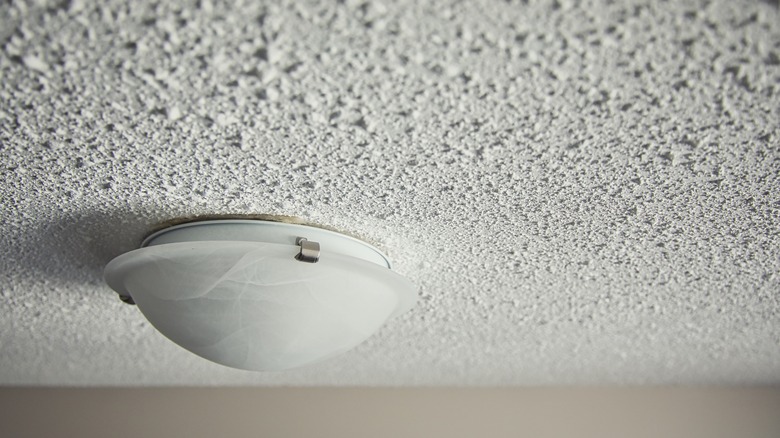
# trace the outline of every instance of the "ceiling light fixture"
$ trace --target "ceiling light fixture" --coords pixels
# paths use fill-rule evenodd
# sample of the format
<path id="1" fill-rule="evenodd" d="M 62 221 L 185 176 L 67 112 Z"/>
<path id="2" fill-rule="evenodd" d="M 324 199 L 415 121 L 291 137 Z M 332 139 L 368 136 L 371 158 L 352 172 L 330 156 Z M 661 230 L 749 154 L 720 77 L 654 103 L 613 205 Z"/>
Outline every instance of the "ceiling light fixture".
<path id="1" fill-rule="evenodd" d="M 105 267 L 105 281 L 126 302 L 135 304 L 158 331 L 182 347 L 213 362 L 236 368 L 261 371 L 284 370 L 327 359 L 351 349 L 376 332 L 387 320 L 412 308 L 416 300 L 416 291 L 411 282 L 391 270 L 387 257 L 373 246 L 342 234 L 310 226 L 255 220 L 215 220 L 189 223 L 167 228 L 149 236 L 139 249 L 118 256 Z"/>

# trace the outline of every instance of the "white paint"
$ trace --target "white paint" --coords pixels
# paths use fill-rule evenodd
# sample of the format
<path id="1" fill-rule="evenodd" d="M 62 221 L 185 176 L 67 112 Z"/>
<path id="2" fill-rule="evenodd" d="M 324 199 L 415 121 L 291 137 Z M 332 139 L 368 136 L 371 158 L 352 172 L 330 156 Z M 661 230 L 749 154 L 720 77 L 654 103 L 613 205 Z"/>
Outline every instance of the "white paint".
<path id="1" fill-rule="evenodd" d="M 766 1 L 585 4 L 573 1 L 558 9 L 551 3 L 407 2 L 391 5 L 320 3 L 178 5 L 112 1 L 75 7 L 1 4 L 0 167 L 3 185 L 0 215 L 0 383 L 9 384 L 483 385 L 573 383 L 779 382 L 780 378 L 780 249 L 779 240 L 780 78 L 778 9 Z M 137 310 L 119 302 L 101 280 L 101 268 L 114 256 L 134 248 L 157 224 L 183 215 L 258 214 L 293 215 L 376 242 L 394 260 L 395 270 L 420 286 L 420 305 L 351 353 L 315 367 L 279 374 L 254 374 L 218 367 L 180 350 L 151 329 Z"/>

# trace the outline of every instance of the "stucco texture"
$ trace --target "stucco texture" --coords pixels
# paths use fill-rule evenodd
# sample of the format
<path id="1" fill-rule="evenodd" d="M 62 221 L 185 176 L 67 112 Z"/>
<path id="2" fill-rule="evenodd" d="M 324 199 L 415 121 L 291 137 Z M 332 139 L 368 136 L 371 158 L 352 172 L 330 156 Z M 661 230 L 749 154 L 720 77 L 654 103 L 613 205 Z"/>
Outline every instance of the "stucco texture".
<path id="1" fill-rule="evenodd" d="M 780 11 L 772 1 L 379 1 L 194 2 L 44 0 L 0 2 L 0 385 L 474 385 L 780 383 Z M 289 216 L 361 237 L 387 252 L 397 271 L 419 286 L 419 304 L 351 352 L 311 367 L 276 373 L 254 373 L 225 368 L 191 355 L 157 333 L 134 307 L 122 304 L 102 280 L 102 269 L 112 257 L 137 247 L 147 233 L 176 218 L 255 214 Z"/>

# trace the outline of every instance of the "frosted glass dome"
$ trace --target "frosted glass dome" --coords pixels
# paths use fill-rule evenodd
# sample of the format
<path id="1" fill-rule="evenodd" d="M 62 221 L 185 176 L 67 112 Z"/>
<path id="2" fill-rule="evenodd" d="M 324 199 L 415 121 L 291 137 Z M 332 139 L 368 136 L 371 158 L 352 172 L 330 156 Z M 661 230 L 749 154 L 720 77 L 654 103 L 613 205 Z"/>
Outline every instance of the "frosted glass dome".
<path id="1" fill-rule="evenodd" d="M 201 357 L 227 366 L 250 370 L 281 370 L 301 366 L 329 358 L 353 348 L 377 331 L 389 318 L 409 310 L 416 301 L 416 289 L 407 279 L 393 272 L 383 254 L 368 244 L 333 232 L 306 226 L 256 221 L 210 221 L 171 228 L 147 239 L 146 247 L 121 255 L 106 265 L 105 276 L 107 283 L 121 295 L 130 297 L 153 326 L 171 340 Z M 302 249 L 297 243 L 301 236 L 322 246 L 315 264 L 296 259 Z"/>

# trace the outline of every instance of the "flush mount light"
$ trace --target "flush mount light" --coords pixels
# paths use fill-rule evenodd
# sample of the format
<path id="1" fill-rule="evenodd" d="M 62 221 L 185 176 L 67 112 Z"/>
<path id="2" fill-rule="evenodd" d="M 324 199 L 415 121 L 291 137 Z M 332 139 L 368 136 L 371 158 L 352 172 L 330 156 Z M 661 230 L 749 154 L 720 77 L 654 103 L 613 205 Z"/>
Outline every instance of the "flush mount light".
<path id="1" fill-rule="evenodd" d="M 351 349 L 373 334 L 390 318 L 409 310 L 416 301 L 416 290 L 408 280 L 392 271 L 387 257 L 373 246 L 342 234 L 308 226 L 256 220 L 217 220 L 189 223 L 168 228 L 153 234 L 144 241 L 141 248 L 116 257 L 105 268 L 105 281 L 126 302 L 135 303 L 151 324 L 172 341 L 201 357 L 226 366 L 250 370 L 284 370 L 327 359 Z"/>

